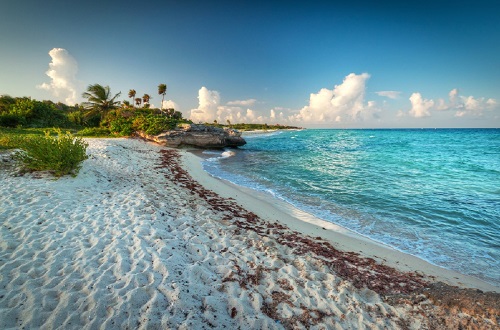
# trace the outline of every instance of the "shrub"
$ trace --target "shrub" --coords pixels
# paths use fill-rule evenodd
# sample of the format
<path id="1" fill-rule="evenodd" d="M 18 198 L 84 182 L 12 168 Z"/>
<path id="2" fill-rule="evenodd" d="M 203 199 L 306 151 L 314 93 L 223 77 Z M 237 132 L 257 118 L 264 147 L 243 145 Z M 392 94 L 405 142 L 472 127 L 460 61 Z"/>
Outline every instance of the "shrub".
<path id="1" fill-rule="evenodd" d="M 163 115 L 155 115 L 151 114 L 146 116 L 140 116 L 135 118 L 132 125 L 133 129 L 137 131 L 142 131 L 147 134 L 154 135 L 161 133 L 162 131 L 174 129 L 179 121 L 169 118 L 168 118 Z"/>
<path id="2" fill-rule="evenodd" d="M 85 123 L 85 117 L 82 111 L 76 110 L 78 111 L 69 112 L 67 113 L 67 117 L 68 121 L 77 126 L 83 126 Z"/>
<path id="3" fill-rule="evenodd" d="M 170 116 L 166 116 L 158 109 L 119 109 L 109 111 L 100 123 L 100 126 L 108 128 L 111 133 L 120 136 L 130 136 L 136 131 L 142 131 L 148 134 L 153 135 L 159 134 L 163 131 L 174 129 L 178 123 L 183 122 L 182 113 L 173 111 Z M 84 135 L 82 130 L 78 135 Z M 96 134 L 84 134 L 87 136 Z"/>
<path id="4" fill-rule="evenodd" d="M 86 113 L 84 114 L 84 118 L 83 125 L 86 127 L 98 127 L 100 126 L 101 118 L 100 114 Z"/>
<path id="5" fill-rule="evenodd" d="M 12 137 L 7 135 L 0 134 L 0 150 L 5 149 L 11 149 L 16 147 L 16 144 Z"/>
<path id="6" fill-rule="evenodd" d="M 0 149 L 14 149 L 19 148 L 21 139 L 22 136 L 45 135 L 45 131 L 41 129 L 37 128 L 0 128 Z"/>
<path id="7" fill-rule="evenodd" d="M 118 117 L 109 123 L 111 132 L 122 136 L 127 136 L 131 135 L 134 131 L 132 127 L 132 120 L 122 117 Z"/>
<path id="8" fill-rule="evenodd" d="M 4 114 L 0 115 L 0 127 L 16 127 L 21 126 L 26 124 L 26 118 L 23 116 L 18 115 L 14 114 Z"/>
<path id="9" fill-rule="evenodd" d="M 19 145 L 20 151 L 15 154 L 15 158 L 22 162 L 25 169 L 32 171 L 38 171 L 47 170 L 52 172 L 55 176 L 59 177 L 63 175 L 70 174 L 76 175 L 80 168 L 82 161 L 88 158 L 86 151 L 88 144 L 80 138 L 75 138 L 68 132 L 64 133 L 56 129 L 57 137 L 50 136 L 50 132 L 46 131 L 44 136 L 25 136 L 20 138 Z"/>
<path id="10" fill-rule="evenodd" d="M 60 110 L 52 103 L 36 101 L 29 98 L 17 98 L 14 104 L 9 105 L 7 109 L 4 110 L 0 116 L 0 126 L 11 127 L 16 127 L 20 125 L 32 127 L 67 127 L 71 124 L 64 113 Z"/>
<path id="11" fill-rule="evenodd" d="M 99 127 L 88 127 L 78 131 L 77 136 L 97 137 L 106 137 L 111 135 L 111 131 L 107 128 Z"/>

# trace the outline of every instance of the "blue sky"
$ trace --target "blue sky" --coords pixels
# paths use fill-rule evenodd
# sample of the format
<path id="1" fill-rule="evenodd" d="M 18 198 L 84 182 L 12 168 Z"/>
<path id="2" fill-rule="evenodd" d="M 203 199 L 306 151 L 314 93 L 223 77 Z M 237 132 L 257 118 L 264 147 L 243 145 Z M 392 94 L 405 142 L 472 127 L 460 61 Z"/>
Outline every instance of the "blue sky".
<path id="1" fill-rule="evenodd" d="M 310 1 L 299 3 L 283 1 L 219 1 L 215 3 L 191 1 L 91 1 L 81 2 L 59 1 L 3 0 L 0 5 L 0 93 L 69 103 L 82 101 L 80 96 L 87 85 L 95 83 L 107 85 L 127 99 L 128 90 L 134 88 L 140 96 L 145 93 L 153 95 L 152 104 L 159 107 L 161 98 L 157 93 L 158 83 L 166 83 L 168 104 L 196 121 L 260 122 L 290 124 L 308 127 L 500 127 L 500 6 L 496 0 L 482 0 L 464 3 L 457 1 Z"/>

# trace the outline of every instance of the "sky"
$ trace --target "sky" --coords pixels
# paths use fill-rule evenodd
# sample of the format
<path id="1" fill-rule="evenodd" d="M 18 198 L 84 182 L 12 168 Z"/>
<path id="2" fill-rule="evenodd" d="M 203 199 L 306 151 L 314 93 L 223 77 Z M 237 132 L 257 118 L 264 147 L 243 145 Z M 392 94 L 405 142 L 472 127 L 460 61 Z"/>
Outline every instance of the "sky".
<path id="1" fill-rule="evenodd" d="M 451 127 L 500 127 L 500 4 L 499 0 L 453 1 L 444 0 L 396 1 L 244 1 L 118 1 L 0 0 L 0 95 L 25 96 L 70 104 L 83 102 L 81 95 L 89 84 L 109 85 L 113 93 L 121 92 L 120 100 L 128 100 L 128 91 L 135 88 L 138 97 L 149 93 L 153 107 L 159 107 L 162 101 L 156 87 L 162 82 L 168 86 L 164 107 L 173 107 L 195 122 L 244 122 L 293 125 L 311 128 L 422 128 Z"/>

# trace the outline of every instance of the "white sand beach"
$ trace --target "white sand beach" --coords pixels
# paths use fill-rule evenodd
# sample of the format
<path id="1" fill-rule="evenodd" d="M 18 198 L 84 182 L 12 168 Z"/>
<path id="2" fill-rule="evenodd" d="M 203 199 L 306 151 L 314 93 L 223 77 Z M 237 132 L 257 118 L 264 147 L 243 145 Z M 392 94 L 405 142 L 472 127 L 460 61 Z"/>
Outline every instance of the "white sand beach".
<path id="1" fill-rule="evenodd" d="M 176 151 L 135 139 L 89 139 L 88 158 L 76 177 L 65 177 L 55 180 L 49 175 L 29 174 L 17 176 L 12 164 L 0 165 L 0 329 L 38 328 L 43 329 L 398 329 L 468 328 L 499 329 L 499 295 L 475 290 L 500 292 L 498 288 L 473 278 L 437 267 L 300 212 L 287 205 L 208 176 L 202 169 L 198 157 L 186 151 Z M 438 281 L 465 289 L 433 285 Z"/>

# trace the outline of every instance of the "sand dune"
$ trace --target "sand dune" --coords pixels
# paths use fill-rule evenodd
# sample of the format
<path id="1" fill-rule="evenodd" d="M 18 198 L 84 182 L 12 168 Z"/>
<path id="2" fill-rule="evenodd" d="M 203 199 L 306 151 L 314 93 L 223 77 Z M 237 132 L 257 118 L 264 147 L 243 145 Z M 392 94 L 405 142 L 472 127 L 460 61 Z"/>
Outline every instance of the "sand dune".
<path id="1" fill-rule="evenodd" d="M 0 329 L 36 328 L 85 329 L 105 328 L 128 329 L 276 329 L 290 328 L 305 329 L 367 329 L 431 328 L 440 322 L 445 325 L 462 324 L 494 328 L 499 325 L 493 314 L 469 315 L 457 307 L 449 320 L 445 319 L 443 307 L 435 304 L 420 290 L 398 296 L 357 285 L 347 276 L 338 276 L 327 257 L 319 257 L 315 252 L 299 253 L 295 245 L 285 244 L 280 233 L 292 232 L 284 225 L 267 235 L 259 234 L 259 230 L 242 228 L 243 219 L 239 219 L 227 208 L 215 207 L 213 195 L 200 196 L 190 180 L 179 181 L 173 166 L 179 161 L 175 155 L 169 160 L 161 147 L 132 139 L 90 139 L 88 152 L 91 156 L 84 164 L 77 178 L 65 177 L 55 180 L 48 176 L 14 176 L 12 168 L 0 167 Z M 266 220 L 261 217 L 252 226 L 260 228 Z M 227 207 L 237 202 L 221 197 Z M 416 281 L 427 282 L 426 278 L 416 277 Z"/>

